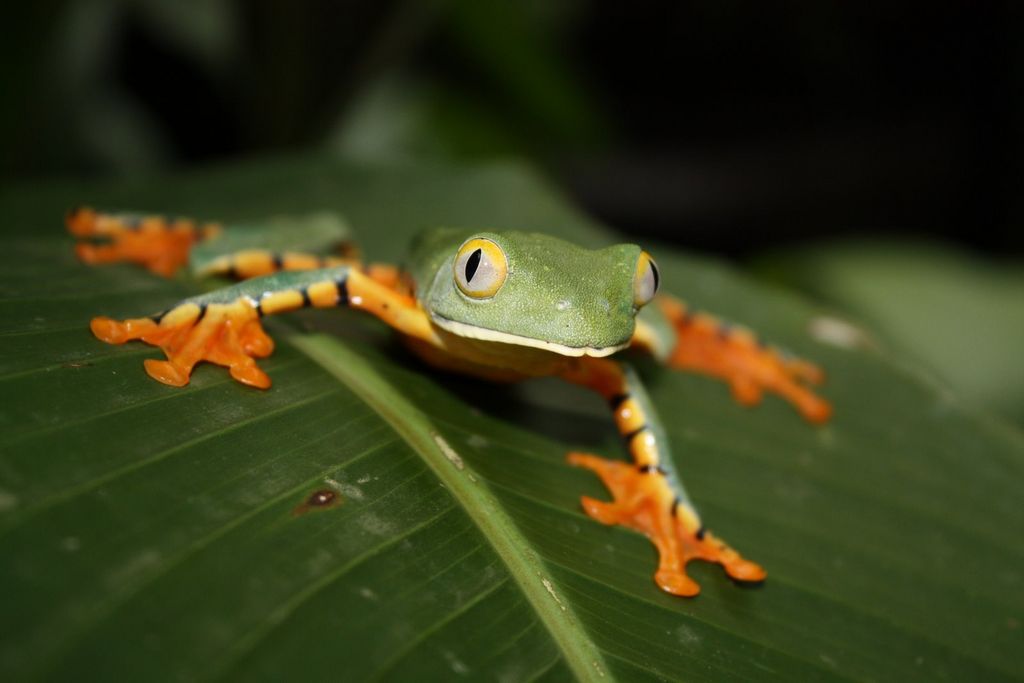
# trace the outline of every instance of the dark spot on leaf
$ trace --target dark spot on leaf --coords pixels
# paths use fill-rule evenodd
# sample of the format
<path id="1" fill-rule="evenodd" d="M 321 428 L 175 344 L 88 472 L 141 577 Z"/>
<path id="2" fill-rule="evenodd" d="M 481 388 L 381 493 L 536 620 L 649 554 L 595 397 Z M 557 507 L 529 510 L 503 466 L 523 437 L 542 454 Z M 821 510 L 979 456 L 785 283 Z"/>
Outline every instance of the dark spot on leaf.
<path id="1" fill-rule="evenodd" d="M 325 489 L 314 492 L 307 501 L 308 505 L 320 507 L 328 505 L 335 500 L 337 496 L 336 492 L 328 489 Z"/>
<path id="2" fill-rule="evenodd" d="M 310 494 L 303 502 L 293 510 L 293 516 L 298 516 L 306 513 L 312 510 L 321 510 L 334 507 L 342 502 L 341 496 L 334 489 L 318 489 Z"/>

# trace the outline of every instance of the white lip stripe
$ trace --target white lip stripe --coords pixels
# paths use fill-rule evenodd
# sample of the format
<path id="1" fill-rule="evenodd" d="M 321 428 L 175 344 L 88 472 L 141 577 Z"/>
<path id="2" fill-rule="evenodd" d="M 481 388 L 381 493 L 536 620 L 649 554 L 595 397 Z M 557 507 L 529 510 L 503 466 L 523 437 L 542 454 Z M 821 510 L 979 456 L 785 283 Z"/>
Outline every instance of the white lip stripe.
<path id="1" fill-rule="evenodd" d="M 629 340 L 621 344 L 602 348 L 586 347 L 572 347 L 527 337 L 500 332 L 450 320 L 431 313 L 432 320 L 443 329 L 460 337 L 518 345 L 541 349 L 568 356 L 585 356 L 602 357 L 610 355 L 629 346 Z"/>

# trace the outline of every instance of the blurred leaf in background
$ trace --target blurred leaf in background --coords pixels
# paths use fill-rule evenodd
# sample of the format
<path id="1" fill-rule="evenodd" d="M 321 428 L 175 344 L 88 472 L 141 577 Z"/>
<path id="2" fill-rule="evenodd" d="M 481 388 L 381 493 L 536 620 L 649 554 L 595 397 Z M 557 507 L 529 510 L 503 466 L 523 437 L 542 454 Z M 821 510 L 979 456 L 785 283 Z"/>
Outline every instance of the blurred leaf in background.
<path id="1" fill-rule="evenodd" d="M 855 241 L 796 248 L 768 255 L 755 262 L 755 271 L 773 280 L 793 286 L 854 315 L 899 351 L 921 363 L 965 399 L 1024 424 L 1024 265 L 1017 261 L 1000 262 L 953 249 L 947 245 L 928 242 Z"/>
<path id="2" fill-rule="evenodd" d="M 9 133 L 0 143 L 1 173 L 7 177 L 76 172 L 128 174 L 243 153 L 326 146 L 363 157 L 425 156 L 459 158 L 512 155 L 544 160 L 600 145 L 609 136 L 599 106 L 559 45 L 579 2 L 507 2 L 503 0 L 359 0 L 282 3 L 272 0 L 238 3 L 227 0 L 93 0 L 50 4 L 45 11 L 32 4 L 13 6 L 9 25 L 19 26 L 0 71 L 6 97 L 0 121 Z"/>
<path id="3" fill-rule="evenodd" d="M 575 69 L 560 42 L 579 15 L 579 2 L 507 2 L 503 0 L 457 0 L 448 4 L 437 27 L 437 35 L 427 47 L 427 68 L 411 65 L 378 81 L 354 101 L 348 116 L 342 119 L 335 145 L 343 151 L 364 157 L 429 156 L 469 159 L 499 155 L 526 156 L 542 162 L 604 146 L 611 134 L 600 105 L 579 68 Z"/>
<path id="4" fill-rule="evenodd" d="M 0 108 L 0 122 L 8 133 L 2 139 L 2 175 L 17 176 L 75 172 L 125 173 L 164 167 L 178 159 L 172 135 L 163 124 L 159 113 L 147 107 L 123 72 L 125 62 L 145 67 L 155 52 L 177 53 L 211 78 L 225 78 L 238 49 L 237 18 L 227 0 L 171 2 L 164 0 L 93 0 L 86 2 L 16 3 L 7 8 L 7 25 L 17 27 L 5 42 L 3 64 L 4 106 Z M 187 87 L 187 77 L 175 83 L 179 100 L 189 99 L 197 119 L 212 108 Z M 127 36 L 137 31 L 159 36 L 152 49 L 126 55 L 134 47 Z M 153 85 L 173 94 L 173 88 L 163 79 L 154 78 Z"/>

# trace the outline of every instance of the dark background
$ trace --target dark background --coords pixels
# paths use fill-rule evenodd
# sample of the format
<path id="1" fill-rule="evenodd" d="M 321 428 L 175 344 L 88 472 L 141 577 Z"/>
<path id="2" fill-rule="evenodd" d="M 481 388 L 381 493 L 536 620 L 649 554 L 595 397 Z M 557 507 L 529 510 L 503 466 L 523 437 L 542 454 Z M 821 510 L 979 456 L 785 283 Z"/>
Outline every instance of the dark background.
<path id="1" fill-rule="evenodd" d="M 19 3 L 5 8 L 8 38 L 3 46 L 2 177 L 7 181 L 74 175 L 132 175 L 260 154 L 325 150 L 374 158 L 476 159 L 517 156 L 541 166 L 587 210 L 620 229 L 736 256 L 779 245 L 836 235 L 931 236 L 994 254 L 1020 254 L 1024 138 L 1022 12 L 1013 2 L 652 2 L 533 0 L 243 2 L 167 0 Z"/>
<path id="2" fill-rule="evenodd" d="M 11 184 L 159 174 L 254 157 L 344 155 L 371 163 L 436 162 L 468 163 L 514 158 L 540 170 L 587 212 L 661 254 L 659 240 L 726 257 L 769 286 L 788 288 L 858 329 L 879 348 L 924 370 L 965 400 L 1024 424 L 1024 192 L 1024 2 L 919 2 L 523 0 L 53 0 L 6 5 L 0 63 L 0 182 Z"/>

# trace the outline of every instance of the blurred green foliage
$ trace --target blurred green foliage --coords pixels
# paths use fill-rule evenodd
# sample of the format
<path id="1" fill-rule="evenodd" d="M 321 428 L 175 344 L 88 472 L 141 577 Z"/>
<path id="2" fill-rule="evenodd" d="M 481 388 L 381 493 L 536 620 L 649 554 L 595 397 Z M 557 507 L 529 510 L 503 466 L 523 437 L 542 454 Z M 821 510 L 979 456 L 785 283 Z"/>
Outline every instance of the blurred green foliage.
<path id="1" fill-rule="evenodd" d="M 1024 269 L 1019 262 L 998 263 L 935 243 L 856 241 L 792 249 L 763 257 L 755 266 L 760 274 L 810 293 L 855 316 L 886 343 L 920 363 L 961 397 L 1024 424 L 1024 363 L 1020 362 L 1024 346 Z"/>
<path id="2" fill-rule="evenodd" d="M 94 0 L 14 5 L 7 24 L 19 27 L 6 45 L 0 79 L 5 93 L 0 122 L 8 133 L 0 143 L 0 176 L 7 178 L 87 172 L 122 174 L 160 169 L 217 156 L 327 146 L 358 155 L 467 157 L 517 155 L 543 160 L 556 153 L 593 147 L 609 136 L 598 105 L 558 45 L 580 3 L 488 0 L 413 0 L 280 3 L 272 0 L 239 3 L 228 0 Z"/>

